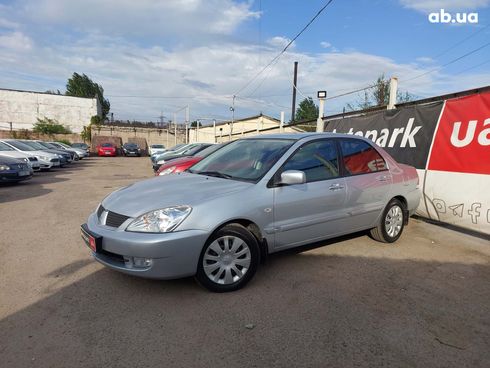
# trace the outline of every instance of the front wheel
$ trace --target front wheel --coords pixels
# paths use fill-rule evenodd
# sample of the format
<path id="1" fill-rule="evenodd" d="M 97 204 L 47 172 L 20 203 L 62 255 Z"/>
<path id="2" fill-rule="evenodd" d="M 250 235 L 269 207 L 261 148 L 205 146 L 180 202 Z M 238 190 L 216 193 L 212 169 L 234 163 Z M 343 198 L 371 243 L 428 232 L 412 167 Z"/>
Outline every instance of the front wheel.
<path id="1" fill-rule="evenodd" d="M 206 243 L 201 253 L 197 270 L 196 277 L 199 283 L 211 291 L 216 292 L 226 292 L 238 290 L 247 284 L 254 275 L 258 267 L 260 260 L 259 244 L 253 234 L 244 227 L 238 224 L 229 224 L 220 229 L 214 234 L 210 238 Z"/>
<path id="2" fill-rule="evenodd" d="M 405 216 L 406 216 L 405 206 L 397 199 L 392 199 L 383 211 L 380 221 L 377 227 L 371 229 L 370 233 L 373 238 L 378 241 L 388 243 L 393 243 L 400 237 L 403 231 L 406 220 Z"/>

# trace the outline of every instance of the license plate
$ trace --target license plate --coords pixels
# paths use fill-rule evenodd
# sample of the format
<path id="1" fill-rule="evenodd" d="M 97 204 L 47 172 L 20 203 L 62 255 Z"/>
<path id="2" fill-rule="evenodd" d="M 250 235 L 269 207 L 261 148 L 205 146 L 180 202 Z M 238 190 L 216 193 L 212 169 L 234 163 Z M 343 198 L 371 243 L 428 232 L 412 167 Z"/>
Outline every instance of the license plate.
<path id="1" fill-rule="evenodd" d="M 30 171 L 21 171 L 17 174 L 20 176 L 26 176 L 30 175 Z"/>
<path id="2" fill-rule="evenodd" d="M 81 236 L 85 243 L 93 252 L 97 252 L 99 250 L 101 241 L 102 238 L 99 236 L 95 236 L 90 234 L 87 229 L 85 223 L 81 228 Z"/>
<path id="3" fill-rule="evenodd" d="M 105 152 L 106 155 L 110 155 L 112 153 L 108 152 Z"/>

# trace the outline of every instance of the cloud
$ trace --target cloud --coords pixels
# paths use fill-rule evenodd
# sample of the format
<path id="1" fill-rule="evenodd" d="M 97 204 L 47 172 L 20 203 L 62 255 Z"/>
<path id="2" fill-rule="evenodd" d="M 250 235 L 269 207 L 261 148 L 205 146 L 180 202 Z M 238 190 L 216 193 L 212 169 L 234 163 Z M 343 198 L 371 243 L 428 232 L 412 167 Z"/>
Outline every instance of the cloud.
<path id="1" fill-rule="evenodd" d="M 320 46 L 323 48 L 328 48 L 332 47 L 332 44 L 328 42 L 322 41 L 324 42 L 320 42 Z"/>
<path id="2" fill-rule="evenodd" d="M 490 4 L 490 0 L 400 0 L 400 2 L 404 7 L 416 10 L 421 12 L 428 13 L 432 11 L 443 9 L 447 11 L 460 10 L 471 10 L 489 6 Z"/>
<path id="3" fill-rule="evenodd" d="M 4 48 L 9 49 L 16 51 L 26 51 L 32 49 L 32 40 L 21 32 L 16 31 L 14 32 L 4 34 L 0 34 L 0 48 Z"/>
<path id="4" fill-rule="evenodd" d="M 288 38 L 280 36 L 276 36 L 267 40 L 267 43 L 273 47 L 279 49 L 283 49 L 291 40 Z M 289 48 L 294 48 L 295 45 L 294 41 Z"/>
<path id="5" fill-rule="evenodd" d="M 196 37 L 207 34 L 230 34 L 245 21 L 259 17 L 259 13 L 251 10 L 251 2 L 236 3 L 231 0 L 167 0 L 163 1 L 143 0 L 91 0 L 77 1 L 55 0 L 24 0 L 23 7 L 24 13 L 34 22 L 52 25 L 65 25 L 78 30 L 125 35 L 148 36 L 152 37 L 161 36 L 167 37 L 171 35 L 192 35 Z"/>

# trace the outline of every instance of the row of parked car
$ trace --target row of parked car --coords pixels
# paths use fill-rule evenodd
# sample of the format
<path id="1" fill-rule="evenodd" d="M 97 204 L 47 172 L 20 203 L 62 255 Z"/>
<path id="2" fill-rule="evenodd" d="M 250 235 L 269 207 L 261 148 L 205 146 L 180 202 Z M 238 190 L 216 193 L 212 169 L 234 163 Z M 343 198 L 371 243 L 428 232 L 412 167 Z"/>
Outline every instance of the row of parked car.
<path id="1" fill-rule="evenodd" d="M 150 157 L 155 175 L 165 175 L 184 171 L 205 157 L 214 152 L 223 146 L 223 144 L 197 143 L 192 143 L 188 144 L 179 144 L 167 150 L 163 149 L 152 153 Z M 150 148 L 150 154 L 151 152 L 151 147 Z"/>
<path id="2" fill-rule="evenodd" d="M 97 155 L 100 157 L 114 157 L 118 155 L 118 150 L 116 146 L 112 143 L 106 142 L 107 143 L 102 143 L 96 147 Z M 135 143 L 128 142 L 122 145 L 120 152 L 123 156 L 133 156 L 140 157 L 142 152 L 141 148 Z"/>
<path id="3" fill-rule="evenodd" d="M 89 156 L 89 149 L 88 145 L 79 143 L 71 146 L 61 142 L 47 142 L 39 140 L 13 139 L 0 139 L 0 183 L 5 182 L 19 182 L 25 180 L 30 179 L 35 171 L 49 170 L 53 168 L 62 167 Z"/>

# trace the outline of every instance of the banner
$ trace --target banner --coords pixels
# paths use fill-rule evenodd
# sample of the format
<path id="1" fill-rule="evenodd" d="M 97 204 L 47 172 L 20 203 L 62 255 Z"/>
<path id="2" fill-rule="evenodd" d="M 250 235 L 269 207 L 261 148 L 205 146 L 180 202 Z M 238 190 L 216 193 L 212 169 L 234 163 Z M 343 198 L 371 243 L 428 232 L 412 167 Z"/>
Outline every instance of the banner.
<path id="1" fill-rule="evenodd" d="M 387 110 L 363 116 L 349 117 L 342 119 L 327 121 L 325 131 L 359 135 L 370 139 L 382 147 L 399 162 L 413 166 L 418 169 L 425 169 L 432 140 L 443 105 L 443 101 L 434 103 L 392 110 Z"/>
<path id="2" fill-rule="evenodd" d="M 420 178 L 422 199 L 416 213 L 422 216 L 452 224 L 486 234 L 490 234 L 490 91 L 423 105 L 418 105 L 382 111 L 366 115 L 327 121 L 325 131 L 359 135 L 370 139 L 383 148 L 399 162 L 416 167 Z"/>

